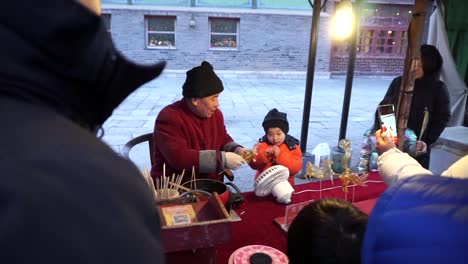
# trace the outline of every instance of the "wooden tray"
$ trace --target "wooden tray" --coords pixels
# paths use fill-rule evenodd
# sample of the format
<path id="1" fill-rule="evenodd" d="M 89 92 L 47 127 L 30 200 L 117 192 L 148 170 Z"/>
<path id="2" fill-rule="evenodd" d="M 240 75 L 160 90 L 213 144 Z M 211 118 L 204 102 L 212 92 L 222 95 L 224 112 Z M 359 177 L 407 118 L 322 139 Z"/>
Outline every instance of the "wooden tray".
<path id="1" fill-rule="evenodd" d="M 176 205 L 172 204 L 168 205 L 162 205 L 158 207 L 162 225 L 162 230 L 163 242 L 166 252 L 172 252 L 192 249 L 213 247 L 217 245 L 229 242 L 231 238 L 231 219 L 220 199 L 218 195 L 215 193 L 208 199 L 189 204 Z M 190 223 L 178 224 L 176 218 L 171 218 L 172 214 L 178 206 L 185 214 L 188 211 L 193 212 L 195 217 L 191 218 Z M 170 213 L 162 214 L 171 210 Z M 192 208 L 187 208 L 187 206 Z"/>

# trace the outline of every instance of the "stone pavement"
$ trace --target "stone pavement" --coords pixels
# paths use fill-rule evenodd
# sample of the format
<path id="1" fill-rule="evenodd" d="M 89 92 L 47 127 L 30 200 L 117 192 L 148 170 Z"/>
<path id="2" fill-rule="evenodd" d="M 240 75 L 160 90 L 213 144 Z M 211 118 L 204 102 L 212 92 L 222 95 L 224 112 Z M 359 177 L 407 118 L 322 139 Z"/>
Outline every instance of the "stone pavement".
<path id="1" fill-rule="evenodd" d="M 306 77 L 268 78 L 260 76 L 250 75 L 246 76 L 218 73 L 223 81 L 225 89 L 220 98 L 220 108 L 224 114 L 226 126 L 228 131 L 235 141 L 248 148 L 252 147 L 257 139 L 264 134 L 261 124 L 265 115 L 271 108 L 275 108 L 288 114 L 291 135 L 299 139 L 301 133 Z M 132 138 L 145 133 L 152 132 L 156 116 L 163 107 L 181 98 L 182 86 L 185 79 L 185 74 L 175 74 L 163 73 L 160 77 L 141 87 L 127 98 L 108 120 L 104 125 L 105 134 L 103 140 L 118 152 L 125 143 Z M 338 141 L 345 83 L 345 77 L 325 78 L 316 77 L 314 82 L 306 152 L 311 152 L 316 145 L 326 141 L 331 147 L 337 146 Z M 363 140 L 362 133 L 373 124 L 375 110 L 378 103 L 383 97 L 393 77 L 356 77 L 353 83 L 346 138 L 351 139 L 353 152 L 352 165 L 356 164 L 359 156 L 360 146 Z M 235 182 L 243 192 L 253 190 L 253 178 L 256 171 L 245 165 L 235 172 Z M 138 146 L 131 151 L 131 159 L 139 168 L 150 167 L 147 146 Z"/>

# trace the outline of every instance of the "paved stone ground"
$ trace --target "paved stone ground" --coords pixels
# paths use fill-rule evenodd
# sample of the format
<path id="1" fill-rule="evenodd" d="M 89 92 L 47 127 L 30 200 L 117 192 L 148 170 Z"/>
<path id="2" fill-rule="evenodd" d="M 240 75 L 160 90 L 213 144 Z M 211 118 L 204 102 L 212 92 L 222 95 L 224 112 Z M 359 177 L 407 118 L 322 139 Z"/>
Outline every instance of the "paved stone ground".
<path id="1" fill-rule="evenodd" d="M 294 78 L 268 78 L 251 75 L 247 76 L 219 74 L 224 83 L 225 89 L 220 98 L 220 108 L 223 112 L 227 129 L 233 139 L 249 149 L 264 132 L 261 124 L 266 113 L 273 107 L 287 113 L 290 126 L 290 134 L 300 139 L 302 123 L 305 88 L 306 81 L 304 77 Z M 132 138 L 145 133 L 152 132 L 156 116 L 163 107 L 181 98 L 182 85 L 185 79 L 184 74 L 174 75 L 164 73 L 159 78 L 143 86 L 129 96 L 113 114 L 104 125 L 105 134 L 103 140 L 111 146 L 115 151 L 120 152 L 122 146 Z M 328 78 L 316 78 L 314 82 L 306 152 L 311 152 L 316 145 L 323 142 L 327 143 L 332 147 L 337 146 L 341 119 L 345 82 L 345 77 Z M 378 103 L 383 97 L 392 77 L 358 77 L 354 79 L 347 129 L 347 137 L 352 143 L 353 154 L 352 165 L 356 164 L 359 156 L 360 146 L 363 140 L 362 134 L 372 124 L 374 112 Z M 253 177 L 255 172 L 246 165 L 234 172 L 236 177 L 234 182 L 243 191 L 253 190 Z M 131 151 L 131 159 L 139 168 L 150 167 L 147 146 L 138 146 Z"/>

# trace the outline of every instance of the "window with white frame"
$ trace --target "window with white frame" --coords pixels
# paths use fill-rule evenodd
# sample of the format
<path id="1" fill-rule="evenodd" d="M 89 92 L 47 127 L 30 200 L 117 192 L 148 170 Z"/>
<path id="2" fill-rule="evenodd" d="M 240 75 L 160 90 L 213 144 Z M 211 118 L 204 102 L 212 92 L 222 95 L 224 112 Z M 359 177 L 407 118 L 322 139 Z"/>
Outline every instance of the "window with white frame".
<path id="1" fill-rule="evenodd" d="M 210 49 L 238 49 L 238 37 L 239 33 L 238 27 L 239 23 L 239 19 L 235 18 L 216 18 L 213 17 L 209 18 L 210 26 Z"/>
<path id="2" fill-rule="evenodd" d="M 145 20 L 146 20 L 146 38 L 147 48 L 175 48 L 175 24 L 176 18 L 171 16 L 147 16 Z"/>

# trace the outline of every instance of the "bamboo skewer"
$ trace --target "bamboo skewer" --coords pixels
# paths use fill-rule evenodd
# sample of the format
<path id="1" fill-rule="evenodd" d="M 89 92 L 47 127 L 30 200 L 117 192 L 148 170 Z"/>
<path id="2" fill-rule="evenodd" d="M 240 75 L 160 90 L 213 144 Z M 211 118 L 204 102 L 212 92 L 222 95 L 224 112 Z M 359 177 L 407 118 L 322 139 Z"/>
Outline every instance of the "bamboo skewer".
<path id="1" fill-rule="evenodd" d="M 151 176 L 151 174 L 148 168 L 145 166 L 144 168 L 143 175 L 150 189 L 153 199 L 156 199 L 157 195 L 157 194 L 156 190 L 155 185 Z"/>
<path id="2" fill-rule="evenodd" d="M 170 184 L 175 187 L 175 190 L 180 189 L 184 190 L 185 191 L 191 191 L 191 189 L 187 187 L 180 185 L 181 184 L 171 182 Z"/>
<path id="3" fill-rule="evenodd" d="M 192 167 L 192 180 L 194 183 L 195 191 L 197 188 L 196 183 L 195 170 L 193 165 Z"/>
<path id="4" fill-rule="evenodd" d="M 156 179 L 156 186 L 152 185 L 152 187 L 155 191 L 157 200 L 164 200 L 174 198 L 175 194 L 179 192 L 179 189 L 186 191 L 191 191 L 191 185 L 190 188 L 185 186 L 181 185 L 182 180 L 185 173 L 185 168 L 179 176 L 174 173 L 170 176 L 166 176 L 166 171 L 165 164 L 163 164 L 163 173 L 160 177 Z M 148 169 L 145 168 L 145 174 L 147 174 L 151 177 Z M 192 178 L 195 179 L 195 174 L 193 170 Z"/>

